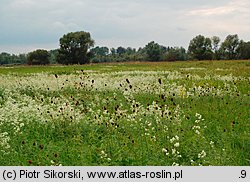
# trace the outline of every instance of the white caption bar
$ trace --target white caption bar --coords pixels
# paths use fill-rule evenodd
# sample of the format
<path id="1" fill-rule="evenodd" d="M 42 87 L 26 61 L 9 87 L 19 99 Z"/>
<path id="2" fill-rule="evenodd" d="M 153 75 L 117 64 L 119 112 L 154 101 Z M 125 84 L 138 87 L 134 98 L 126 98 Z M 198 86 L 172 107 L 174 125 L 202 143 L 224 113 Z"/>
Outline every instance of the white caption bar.
<path id="1" fill-rule="evenodd" d="M 144 166 L 128 167 L 93 167 L 88 167 L 0 167 L 0 181 L 13 182 L 13 181 L 24 182 L 65 182 L 102 182 L 106 181 L 110 182 L 122 182 L 126 181 L 147 182 L 155 181 L 174 182 L 201 182 L 221 181 L 234 182 L 250 182 L 250 166 L 234 167 L 166 167 L 162 166 L 158 167 L 149 166 L 145 167 Z"/>

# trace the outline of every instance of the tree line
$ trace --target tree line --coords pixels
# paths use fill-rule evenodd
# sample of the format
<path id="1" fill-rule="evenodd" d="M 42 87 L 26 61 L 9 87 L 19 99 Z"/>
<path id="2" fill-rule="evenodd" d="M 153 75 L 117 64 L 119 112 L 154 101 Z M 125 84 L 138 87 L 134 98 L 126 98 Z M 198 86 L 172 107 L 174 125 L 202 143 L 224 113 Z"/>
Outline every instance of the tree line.
<path id="1" fill-rule="evenodd" d="M 48 50 L 38 49 L 27 54 L 18 54 L 20 55 L 9 54 L 4 52 L 0 54 L 0 65 L 7 64 L 26 64 L 33 65 L 60 64 L 80 64 L 91 63 L 114 62 L 139 61 L 175 61 L 198 60 L 227 60 L 250 59 L 250 41 L 246 42 L 240 39 L 237 34 L 227 36 L 223 42 L 217 35 L 210 38 L 200 35 L 195 36 L 190 42 L 187 50 L 182 47 L 168 47 L 161 45 L 156 42 L 152 41 L 145 45 L 144 47 L 136 49 L 131 47 L 126 48 L 121 46 L 114 48 L 102 47 L 98 46 L 94 47 L 94 42 L 89 32 L 80 31 L 78 32 L 71 32 L 64 35 L 60 38 L 60 48 L 53 50 Z"/>

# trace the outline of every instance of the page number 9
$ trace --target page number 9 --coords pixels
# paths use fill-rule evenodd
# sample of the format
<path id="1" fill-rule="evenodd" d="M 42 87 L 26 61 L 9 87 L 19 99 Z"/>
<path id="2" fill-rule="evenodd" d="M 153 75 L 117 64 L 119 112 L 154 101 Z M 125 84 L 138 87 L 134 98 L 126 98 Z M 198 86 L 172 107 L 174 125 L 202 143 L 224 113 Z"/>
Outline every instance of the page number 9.
<path id="1" fill-rule="evenodd" d="M 241 172 L 241 176 L 238 178 L 246 178 L 246 170 L 242 170 Z"/>

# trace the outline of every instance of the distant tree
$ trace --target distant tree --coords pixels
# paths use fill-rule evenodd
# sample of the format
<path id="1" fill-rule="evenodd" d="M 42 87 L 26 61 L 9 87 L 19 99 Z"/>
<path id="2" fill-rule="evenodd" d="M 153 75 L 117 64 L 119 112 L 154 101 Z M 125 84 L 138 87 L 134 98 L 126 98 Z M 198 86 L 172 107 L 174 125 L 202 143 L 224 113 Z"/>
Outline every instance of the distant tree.
<path id="1" fill-rule="evenodd" d="M 237 51 L 238 53 L 238 59 L 250 59 L 250 42 L 248 42 L 240 41 Z"/>
<path id="2" fill-rule="evenodd" d="M 212 50 L 211 39 L 209 38 L 207 38 L 202 35 L 199 35 L 197 36 L 191 40 L 188 48 L 188 52 L 192 59 L 205 60 L 211 60 L 212 58 Z"/>
<path id="3" fill-rule="evenodd" d="M 112 48 L 110 49 L 111 55 L 115 55 L 116 53 L 116 49 L 114 48 Z"/>
<path id="4" fill-rule="evenodd" d="M 110 58 L 108 57 L 109 53 L 109 48 L 107 47 L 102 47 L 96 46 L 98 47 L 93 48 L 90 50 L 90 54 L 92 54 L 90 62 L 95 63 L 106 62 L 110 62 Z"/>
<path id="5" fill-rule="evenodd" d="M 127 53 L 126 52 L 126 48 L 120 46 L 120 47 L 117 48 L 116 53 L 120 55 Z"/>
<path id="6" fill-rule="evenodd" d="M 182 61 L 187 59 L 186 50 L 182 47 L 178 48 L 180 47 L 173 47 L 175 48 L 170 47 L 172 48 L 169 47 L 167 52 L 165 54 L 165 60 L 168 61 Z"/>
<path id="7" fill-rule="evenodd" d="M 4 52 L 3 51 L 0 55 L 0 65 L 7 64 L 11 64 L 11 54 Z"/>
<path id="8" fill-rule="evenodd" d="M 225 42 L 222 42 L 220 49 L 221 54 L 222 52 L 223 59 L 227 59 L 231 60 L 233 59 L 237 59 L 237 50 L 240 44 L 240 41 L 237 34 L 233 34 L 235 35 L 228 35 L 224 41 Z"/>
<path id="9" fill-rule="evenodd" d="M 42 65 L 49 64 L 49 54 L 47 50 L 38 49 L 34 51 L 29 53 L 27 59 L 29 65 Z"/>
<path id="10" fill-rule="evenodd" d="M 137 51 L 135 50 L 134 49 L 135 53 L 133 55 L 133 60 L 136 61 L 144 61 L 148 59 L 148 56 L 146 52 L 146 48 L 145 47 L 143 48 L 139 47 Z"/>
<path id="11" fill-rule="evenodd" d="M 97 47 L 91 49 L 90 52 L 92 52 L 94 56 L 105 56 L 109 54 L 109 48 L 107 47 L 101 47 L 97 46 Z"/>
<path id="12" fill-rule="evenodd" d="M 94 41 L 91 37 L 90 33 L 82 31 L 79 32 L 72 32 L 65 35 L 64 34 L 62 38 L 60 38 L 60 47 L 59 52 L 57 57 L 57 61 L 62 64 L 84 64 L 89 62 L 91 55 L 89 51 L 92 46 L 93 48 L 94 42 Z"/>
<path id="13" fill-rule="evenodd" d="M 160 44 L 153 42 L 155 41 L 152 41 L 148 43 L 145 47 L 146 54 L 147 56 L 147 60 L 152 61 L 160 61 L 164 51 L 164 47 L 159 45 Z"/>
<path id="14" fill-rule="evenodd" d="M 219 49 L 220 38 L 218 36 L 214 36 L 211 38 L 212 48 L 215 52 L 216 51 Z"/>
<path id="15" fill-rule="evenodd" d="M 49 60 L 50 64 L 56 64 L 57 62 L 57 58 L 59 50 L 57 49 L 53 49 L 55 50 L 50 50 L 49 53 Z"/>
<path id="16" fill-rule="evenodd" d="M 109 48 L 107 47 L 102 47 L 100 48 L 101 50 L 101 55 L 106 56 L 109 54 Z"/>
<path id="17" fill-rule="evenodd" d="M 18 57 L 18 62 L 16 63 L 21 64 L 27 64 L 27 55 L 25 54 L 19 54 Z"/>
<path id="18" fill-rule="evenodd" d="M 126 52 L 128 55 L 135 54 L 136 53 L 136 49 L 129 47 L 127 47 Z"/>
<path id="19" fill-rule="evenodd" d="M 0 65 L 9 64 L 26 64 L 27 62 L 27 58 L 26 54 L 20 54 L 18 55 L 6 53 L 7 52 L 2 52 L 0 55 Z"/>
<path id="20" fill-rule="evenodd" d="M 220 38 L 217 36 L 213 36 L 211 39 L 212 44 L 213 56 L 214 61 L 215 60 L 219 60 L 220 59 L 220 55 L 219 48 Z"/>

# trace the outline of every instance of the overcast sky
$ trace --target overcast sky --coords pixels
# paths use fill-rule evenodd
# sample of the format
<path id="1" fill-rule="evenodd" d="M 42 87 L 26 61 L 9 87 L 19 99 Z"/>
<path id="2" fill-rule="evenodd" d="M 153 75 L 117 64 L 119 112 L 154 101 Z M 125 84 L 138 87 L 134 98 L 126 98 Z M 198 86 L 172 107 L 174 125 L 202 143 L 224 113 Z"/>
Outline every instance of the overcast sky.
<path id="1" fill-rule="evenodd" d="M 169 46 L 183 46 L 187 48 L 190 40 L 195 36 L 199 34 L 209 37 L 214 35 L 218 36 L 223 40 L 229 34 L 238 34 L 240 38 L 246 41 L 250 41 L 250 0 L 0 0 L 0 52 L 21 53 L 31 51 L 39 48 L 48 49 L 54 49 L 59 47 L 59 39 L 64 34 L 75 31 L 86 31 L 90 32 L 92 37 L 95 41 L 95 45 L 101 46 L 116 47 L 120 46 L 137 48 L 145 46 L 147 43 L 153 40 L 162 45 Z"/>

